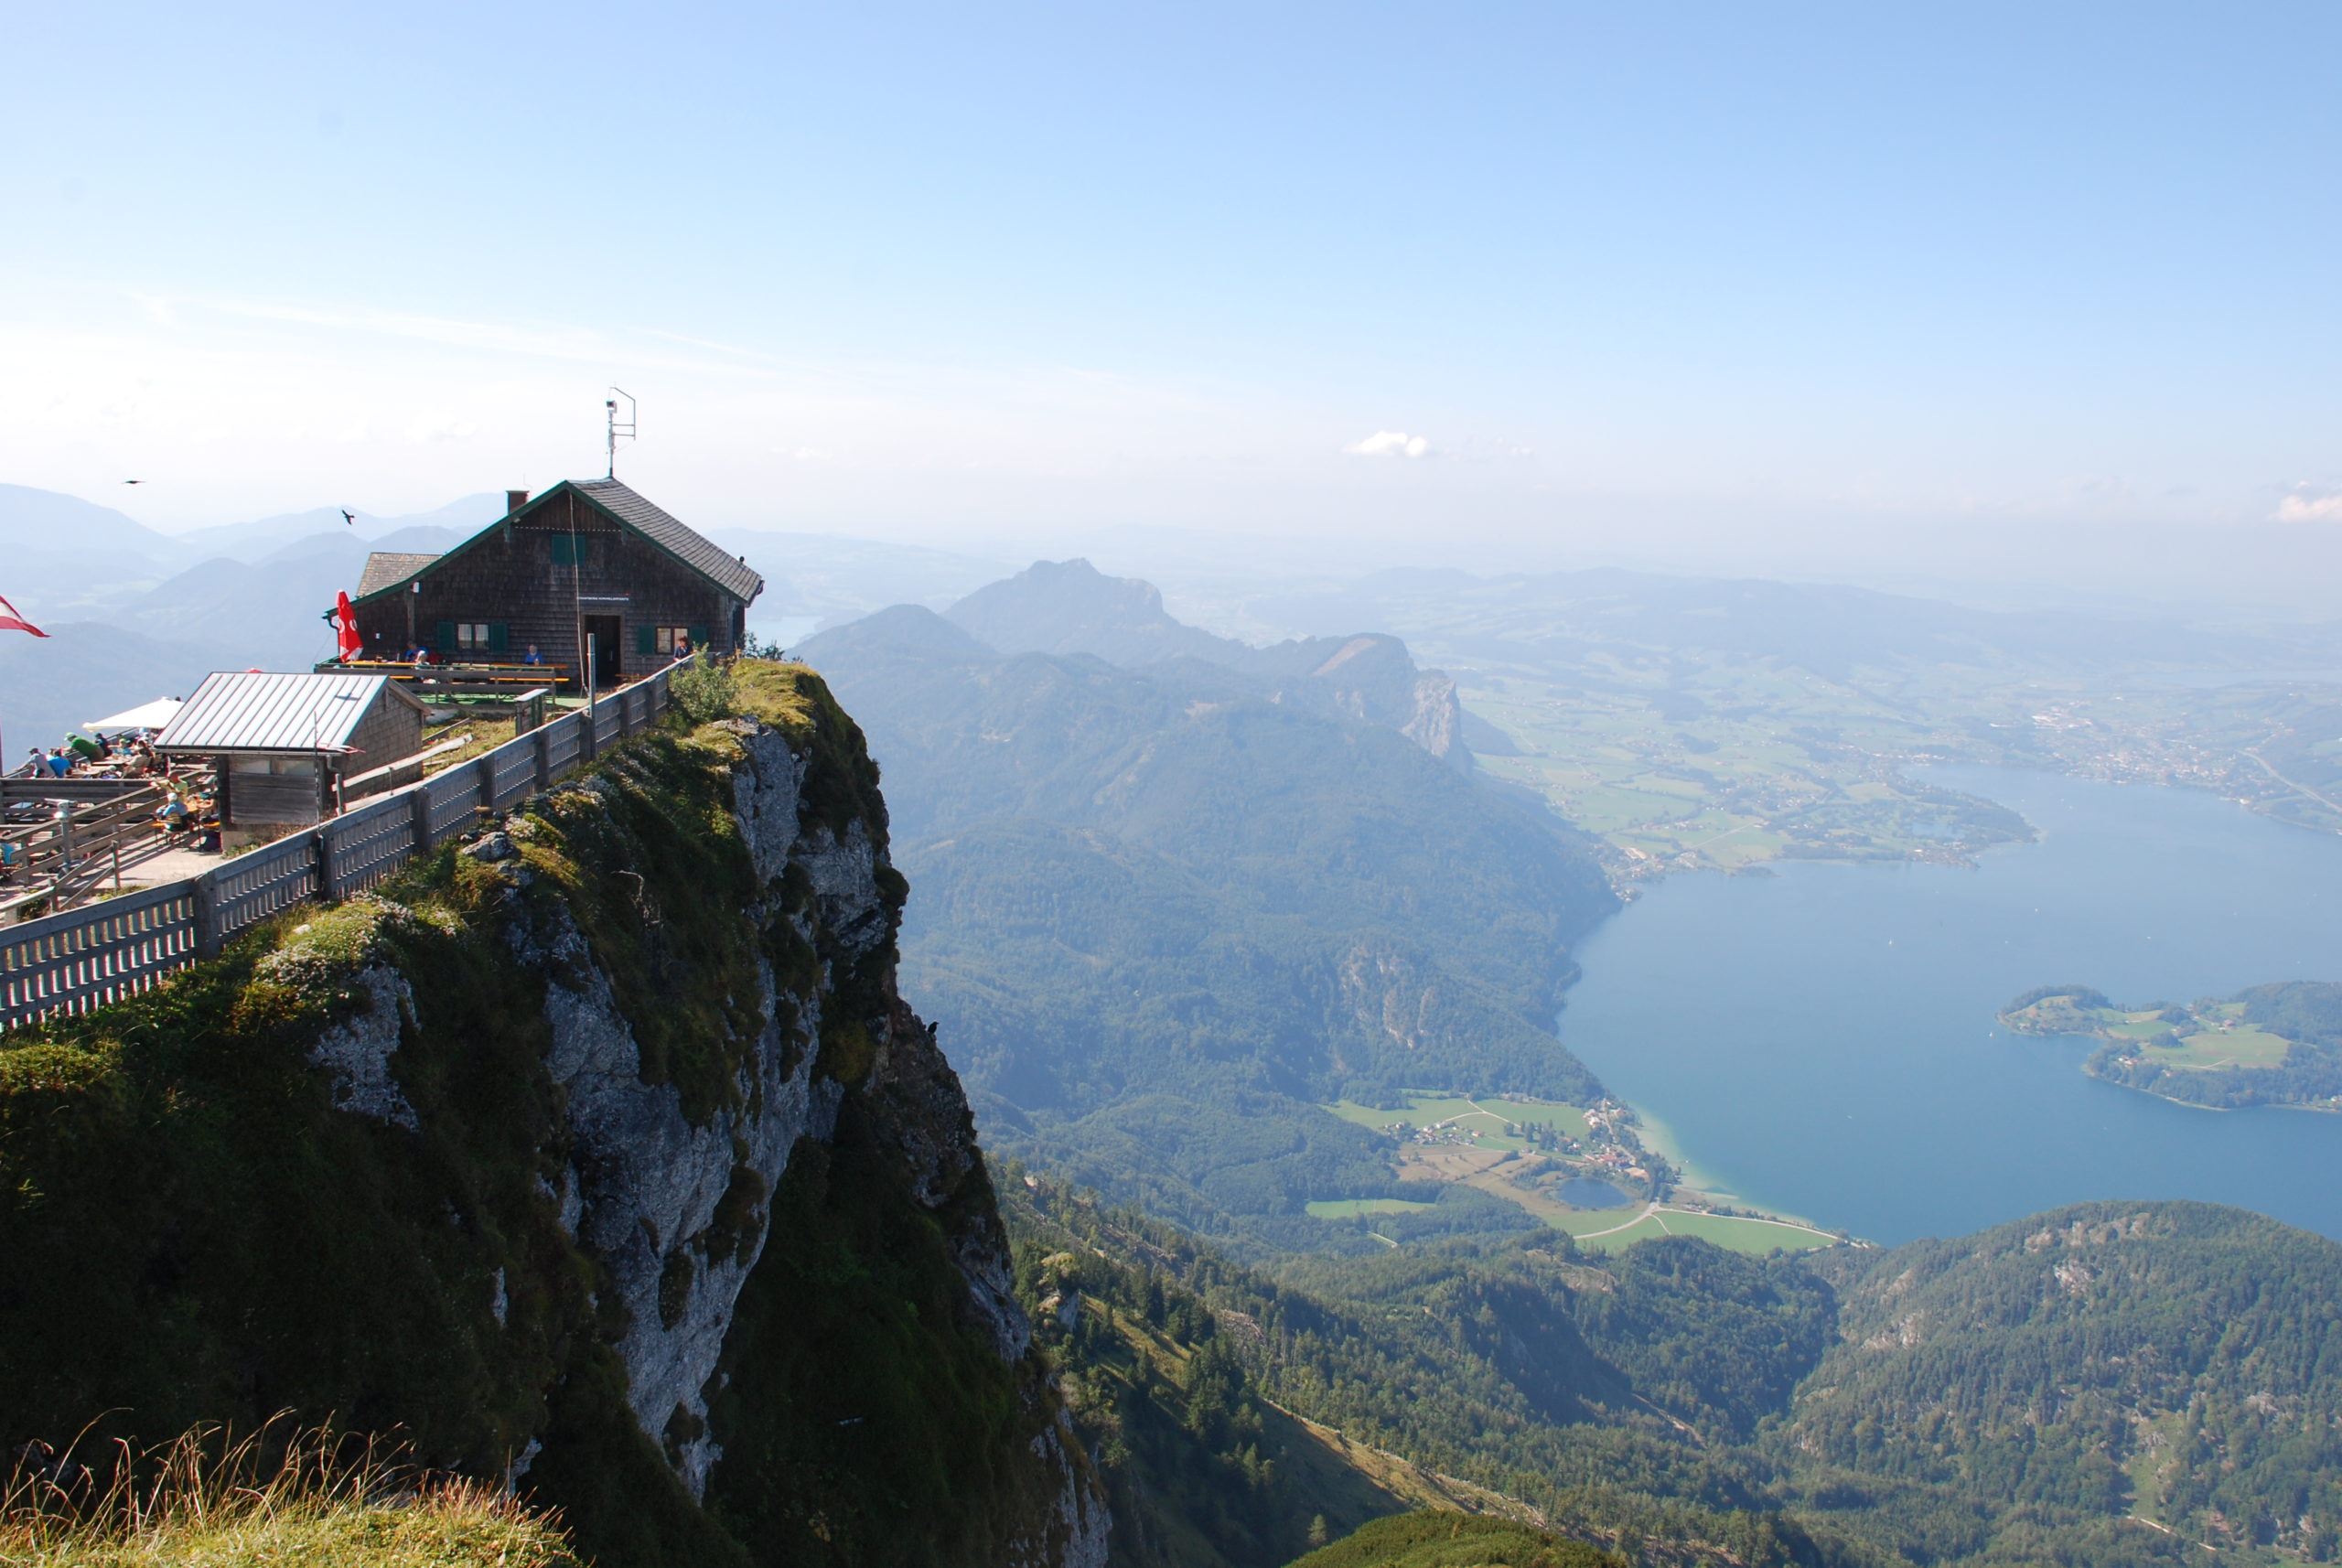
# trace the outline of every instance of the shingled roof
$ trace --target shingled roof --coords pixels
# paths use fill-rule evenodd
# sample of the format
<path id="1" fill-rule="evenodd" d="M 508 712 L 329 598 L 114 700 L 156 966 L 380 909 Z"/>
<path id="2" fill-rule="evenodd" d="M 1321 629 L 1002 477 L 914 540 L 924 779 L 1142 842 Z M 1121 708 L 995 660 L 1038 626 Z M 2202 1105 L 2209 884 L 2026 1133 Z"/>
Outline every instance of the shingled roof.
<path id="1" fill-rule="evenodd" d="M 411 577 L 439 558 L 439 554 L 377 552 L 369 554 L 355 597 L 362 597 Z"/>
<path id="2" fill-rule="evenodd" d="M 442 556 L 376 552 L 370 556 L 356 598 L 362 600 L 403 585 L 447 556 L 459 554 L 514 519 L 540 509 L 564 493 L 577 494 L 619 526 L 637 534 L 743 603 L 753 602 L 764 589 L 764 578 L 742 560 L 730 554 L 619 480 L 603 479 L 561 482 Z"/>
<path id="3" fill-rule="evenodd" d="M 753 600 L 763 587 L 763 578 L 745 563 L 722 550 L 655 504 L 616 478 L 571 482 L 571 488 L 715 583 L 721 589 L 744 601 Z"/>

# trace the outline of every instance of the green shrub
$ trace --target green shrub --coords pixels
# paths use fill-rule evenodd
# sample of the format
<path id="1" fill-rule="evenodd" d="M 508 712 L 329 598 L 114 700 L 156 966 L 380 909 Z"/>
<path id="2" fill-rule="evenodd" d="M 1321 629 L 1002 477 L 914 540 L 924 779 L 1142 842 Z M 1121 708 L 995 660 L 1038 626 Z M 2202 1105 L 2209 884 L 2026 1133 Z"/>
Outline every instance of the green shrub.
<path id="1" fill-rule="evenodd" d="M 703 652 L 675 666 L 670 675 L 670 695 L 673 707 L 690 724 L 698 725 L 736 714 L 738 699 L 736 682 L 730 670 L 715 663 Z"/>

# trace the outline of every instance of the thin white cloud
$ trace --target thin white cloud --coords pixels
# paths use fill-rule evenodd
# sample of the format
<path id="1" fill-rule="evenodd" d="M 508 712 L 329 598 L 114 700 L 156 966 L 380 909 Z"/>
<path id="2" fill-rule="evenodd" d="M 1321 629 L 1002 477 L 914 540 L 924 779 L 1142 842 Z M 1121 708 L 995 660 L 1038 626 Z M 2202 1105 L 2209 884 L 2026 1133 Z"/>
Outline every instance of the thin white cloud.
<path id="1" fill-rule="evenodd" d="M 1380 431 L 1345 448 L 1346 452 L 1351 455 L 1372 457 L 1400 456 L 1418 459 L 1432 455 L 1432 448 L 1427 437 L 1394 431 Z"/>
<path id="2" fill-rule="evenodd" d="M 2342 491 L 2325 487 L 2314 487 L 2305 483 L 2296 486 L 2294 491 L 2283 498 L 2272 517 L 2274 521 L 2300 523 L 2326 523 L 2342 522 Z"/>

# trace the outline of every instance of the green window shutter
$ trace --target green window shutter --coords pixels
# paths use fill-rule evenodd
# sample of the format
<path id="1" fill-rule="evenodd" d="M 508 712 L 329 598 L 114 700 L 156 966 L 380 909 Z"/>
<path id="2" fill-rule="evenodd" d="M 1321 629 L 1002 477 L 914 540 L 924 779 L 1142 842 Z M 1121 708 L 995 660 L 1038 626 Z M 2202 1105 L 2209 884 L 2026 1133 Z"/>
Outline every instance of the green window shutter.
<path id="1" fill-rule="evenodd" d="M 556 565 L 571 564 L 568 536 L 557 534 L 550 538 L 549 542 L 552 563 Z"/>
<path id="2" fill-rule="evenodd" d="M 489 652 L 501 655 L 509 650 L 509 627 L 507 622 L 489 623 Z"/>
<path id="3" fill-rule="evenodd" d="M 646 657 L 655 655 L 655 628 L 648 624 L 639 624 L 635 628 L 635 650 L 638 655 Z"/>
<path id="4" fill-rule="evenodd" d="M 457 647 L 456 626 L 452 621 L 440 621 L 435 624 L 435 647 L 440 652 L 454 652 Z"/>
<path id="5" fill-rule="evenodd" d="M 706 628 L 694 626 L 690 628 L 689 633 L 692 648 L 694 653 L 707 651 L 709 648 L 709 634 Z"/>
<path id="6" fill-rule="evenodd" d="M 551 540 L 552 560 L 555 565 L 586 565 L 590 558 L 590 540 L 584 537 L 573 537 L 565 533 L 553 535 Z"/>

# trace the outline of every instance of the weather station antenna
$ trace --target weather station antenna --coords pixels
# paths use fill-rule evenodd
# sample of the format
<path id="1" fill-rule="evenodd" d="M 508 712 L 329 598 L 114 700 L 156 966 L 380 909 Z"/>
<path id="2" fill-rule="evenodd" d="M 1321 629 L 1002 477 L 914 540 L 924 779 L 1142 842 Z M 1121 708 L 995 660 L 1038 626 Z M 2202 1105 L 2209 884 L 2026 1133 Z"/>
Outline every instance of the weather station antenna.
<path id="1" fill-rule="evenodd" d="M 615 395 L 606 400 L 607 462 L 605 478 L 615 478 L 615 451 L 620 440 L 633 441 L 637 435 L 637 405 L 634 396 L 613 385 L 607 390 Z M 624 399 L 628 406 L 628 417 L 621 422 L 617 413 L 620 397 Z"/>

